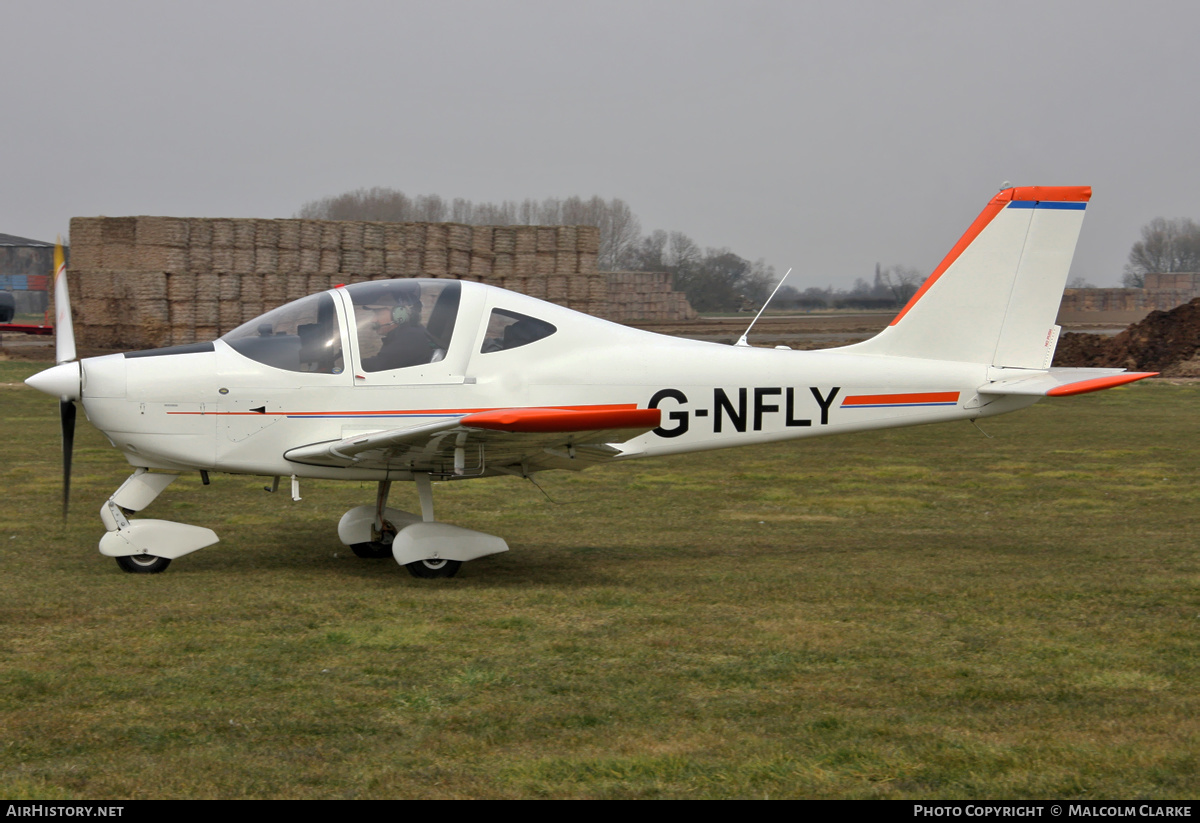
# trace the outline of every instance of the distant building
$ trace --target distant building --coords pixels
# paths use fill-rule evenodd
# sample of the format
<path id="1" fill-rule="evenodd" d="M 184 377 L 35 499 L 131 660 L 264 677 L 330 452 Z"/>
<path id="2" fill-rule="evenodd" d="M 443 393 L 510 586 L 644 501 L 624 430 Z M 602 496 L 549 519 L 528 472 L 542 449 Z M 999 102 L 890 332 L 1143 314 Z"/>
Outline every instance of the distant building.
<path id="1" fill-rule="evenodd" d="M 54 266 L 54 244 L 0 233 L 0 291 L 12 293 L 17 313 L 42 313 L 48 308 L 48 286 L 52 279 Z"/>
<path id="2" fill-rule="evenodd" d="M 1058 323 L 1085 323 L 1091 321 L 1117 321 L 1125 323 L 1137 322 L 1154 310 L 1169 311 L 1200 296 L 1200 272 L 1182 272 L 1178 273 L 1146 273 L 1144 288 L 1090 288 L 1065 290 L 1058 316 Z"/>

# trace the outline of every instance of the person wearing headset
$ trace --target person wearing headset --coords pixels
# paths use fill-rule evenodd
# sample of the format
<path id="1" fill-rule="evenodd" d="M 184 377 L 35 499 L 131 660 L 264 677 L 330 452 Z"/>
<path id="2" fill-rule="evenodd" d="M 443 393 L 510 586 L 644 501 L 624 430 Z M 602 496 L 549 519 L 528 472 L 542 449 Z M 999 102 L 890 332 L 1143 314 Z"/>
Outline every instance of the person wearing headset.
<path id="1" fill-rule="evenodd" d="M 373 372 L 396 369 L 430 362 L 434 347 L 430 337 L 421 324 L 421 312 L 422 308 L 419 290 L 402 290 L 397 296 L 397 303 L 393 306 L 369 306 L 374 315 L 373 329 L 381 336 L 381 347 L 375 355 L 363 359 L 363 369 Z"/>

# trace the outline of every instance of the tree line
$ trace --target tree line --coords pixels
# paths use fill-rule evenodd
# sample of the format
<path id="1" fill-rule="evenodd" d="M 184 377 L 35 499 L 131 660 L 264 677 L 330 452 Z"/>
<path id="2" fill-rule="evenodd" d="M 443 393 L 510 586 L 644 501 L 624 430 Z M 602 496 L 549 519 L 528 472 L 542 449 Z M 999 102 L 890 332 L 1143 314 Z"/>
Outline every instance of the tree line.
<path id="1" fill-rule="evenodd" d="M 734 311 L 766 300 L 777 279 L 773 268 L 760 259 L 754 263 L 726 248 L 703 248 L 681 232 L 654 231 L 643 235 L 640 220 L 622 199 L 569 197 L 478 203 L 460 198 L 448 200 L 437 195 L 410 196 L 396 189 L 377 187 L 353 191 L 304 203 L 295 216 L 308 219 L 385 221 L 390 222 L 455 222 L 473 225 L 587 225 L 599 228 L 600 240 L 597 265 L 601 271 L 669 271 L 673 276 L 674 288 L 685 293 L 697 311 Z"/>

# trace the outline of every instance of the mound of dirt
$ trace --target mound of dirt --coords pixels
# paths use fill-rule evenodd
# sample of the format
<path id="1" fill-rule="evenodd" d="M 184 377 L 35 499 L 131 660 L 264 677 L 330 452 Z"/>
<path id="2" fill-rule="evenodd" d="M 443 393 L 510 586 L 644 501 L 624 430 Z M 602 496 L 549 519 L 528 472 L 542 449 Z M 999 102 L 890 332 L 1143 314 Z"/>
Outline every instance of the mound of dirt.
<path id="1" fill-rule="evenodd" d="M 1093 334 L 1068 333 L 1060 337 L 1053 362 L 1053 366 L 1122 368 L 1139 371 L 1159 371 L 1166 377 L 1200 377 L 1200 297 L 1190 302 L 1169 311 L 1153 311 L 1141 321 L 1110 338 Z"/>

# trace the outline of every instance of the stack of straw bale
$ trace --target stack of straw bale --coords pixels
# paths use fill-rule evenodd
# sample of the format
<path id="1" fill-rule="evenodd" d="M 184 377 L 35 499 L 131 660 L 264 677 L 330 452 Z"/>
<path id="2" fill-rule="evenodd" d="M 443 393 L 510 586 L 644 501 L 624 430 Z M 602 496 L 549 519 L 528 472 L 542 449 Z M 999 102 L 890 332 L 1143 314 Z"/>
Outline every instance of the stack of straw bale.
<path id="1" fill-rule="evenodd" d="M 383 278 L 434 277 L 485 282 L 609 319 L 684 319 L 694 315 L 682 294 L 671 292 L 668 274 L 598 272 L 599 231 L 589 226 L 474 226 L 451 223 L 379 223 L 350 221 L 141 217 L 71 219 L 71 271 L 77 336 L 85 347 L 134 349 L 159 347 L 212 339 L 288 301 L 344 283 Z"/>

